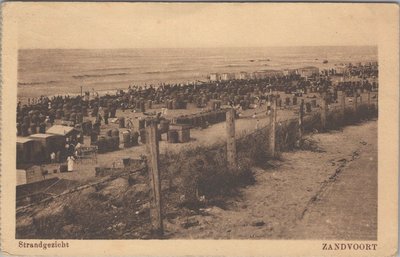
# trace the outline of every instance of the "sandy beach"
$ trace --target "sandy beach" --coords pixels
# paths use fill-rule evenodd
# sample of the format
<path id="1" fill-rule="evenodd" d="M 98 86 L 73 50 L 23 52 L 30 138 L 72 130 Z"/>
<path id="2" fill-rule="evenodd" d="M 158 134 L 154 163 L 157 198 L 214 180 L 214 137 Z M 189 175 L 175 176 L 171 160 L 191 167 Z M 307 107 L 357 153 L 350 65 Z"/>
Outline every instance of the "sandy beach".
<path id="1" fill-rule="evenodd" d="M 377 121 L 371 121 L 360 125 L 347 127 L 340 131 L 311 135 L 307 138 L 315 141 L 320 151 L 316 152 L 308 151 L 297 151 L 283 153 L 280 160 L 268 161 L 270 169 L 254 168 L 256 180 L 255 184 L 242 189 L 240 195 L 235 199 L 231 199 L 224 209 L 215 206 L 205 209 L 203 214 L 166 220 L 166 226 L 167 236 L 171 238 L 211 239 L 259 239 L 263 238 L 274 239 L 318 239 L 333 240 L 337 239 L 366 240 L 376 240 L 377 226 Z M 181 227 L 188 220 L 195 225 L 188 228 Z"/>

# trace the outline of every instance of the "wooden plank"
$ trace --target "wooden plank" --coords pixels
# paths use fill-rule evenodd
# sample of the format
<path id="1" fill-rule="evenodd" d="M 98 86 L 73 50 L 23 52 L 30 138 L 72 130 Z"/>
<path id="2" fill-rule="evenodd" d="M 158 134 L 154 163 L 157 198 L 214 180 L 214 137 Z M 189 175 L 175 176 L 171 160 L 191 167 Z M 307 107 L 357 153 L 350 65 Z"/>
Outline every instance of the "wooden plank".
<path id="1" fill-rule="evenodd" d="M 151 190 L 150 213 L 151 222 L 153 233 L 160 236 L 163 235 L 163 219 L 162 210 L 161 187 L 161 181 L 159 169 L 159 145 L 157 133 L 158 133 L 157 126 L 154 122 L 146 128 L 147 135 L 147 143 L 148 157 L 147 161 L 148 165 L 149 175 Z"/>
<path id="2" fill-rule="evenodd" d="M 235 128 L 235 111 L 234 109 L 230 109 L 230 110 L 226 112 L 226 122 L 227 142 L 227 164 L 229 169 L 233 171 L 237 170 L 237 154 L 236 149 Z"/>

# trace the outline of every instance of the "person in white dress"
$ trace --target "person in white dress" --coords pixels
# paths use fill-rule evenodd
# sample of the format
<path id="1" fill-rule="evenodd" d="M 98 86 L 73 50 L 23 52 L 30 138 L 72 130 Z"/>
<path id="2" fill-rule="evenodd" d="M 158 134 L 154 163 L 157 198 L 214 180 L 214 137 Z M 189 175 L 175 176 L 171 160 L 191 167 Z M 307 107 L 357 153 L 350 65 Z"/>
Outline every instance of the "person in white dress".
<path id="1" fill-rule="evenodd" d="M 54 152 L 53 151 L 50 155 L 51 163 L 55 163 L 56 161 L 56 153 Z"/>
<path id="2" fill-rule="evenodd" d="M 73 156 L 69 156 L 67 159 L 68 172 L 72 172 L 74 169 L 74 164 L 75 158 Z"/>

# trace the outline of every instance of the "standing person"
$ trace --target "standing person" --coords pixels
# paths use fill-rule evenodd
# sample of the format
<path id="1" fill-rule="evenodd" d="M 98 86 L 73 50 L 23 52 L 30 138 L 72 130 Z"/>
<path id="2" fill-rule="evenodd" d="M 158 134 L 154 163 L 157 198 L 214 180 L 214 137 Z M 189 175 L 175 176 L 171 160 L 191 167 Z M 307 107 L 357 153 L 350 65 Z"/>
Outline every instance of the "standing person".
<path id="1" fill-rule="evenodd" d="M 68 156 L 67 160 L 68 172 L 72 172 L 74 169 L 74 164 L 75 158 L 71 155 L 69 156 Z"/>
<path id="2" fill-rule="evenodd" d="M 39 133 L 45 134 L 46 130 L 46 123 L 42 122 L 41 124 L 40 122 L 39 129 Z"/>
<path id="3" fill-rule="evenodd" d="M 103 114 L 104 110 L 103 112 L 103 107 L 99 105 L 98 112 L 99 114 Z"/>
<path id="4" fill-rule="evenodd" d="M 98 113 L 96 117 L 95 124 L 98 124 L 100 127 L 101 123 L 102 119 L 103 119 L 100 113 Z"/>
<path id="5" fill-rule="evenodd" d="M 87 91 L 85 93 L 85 99 L 84 97 L 85 101 L 89 102 L 90 100 L 90 93 L 91 92 Z"/>
<path id="6" fill-rule="evenodd" d="M 134 128 L 134 126 L 131 118 L 127 118 L 127 127 L 128 129 L 133 130 Z"/>
<path id="7" fill-rule="evenodd" d="M 50 155 L 51 163 L 55 163 L 56 161 L 56 153 L 54 152 L 53 151 Z"/>
<path id="8" fill-rule="evenodd" d="M 53 125 L 55 120 L 55 116 L 56 116 L 54 111 L 50 111 L 49 113 L 48 120 L 49 118 L 49 123 L 50 123 L 52 127 Z"/>
<path id="9" fill-rule="evenodd" d="M 271 99 L 268 99 L 267 102 L 267 111 L 269 112 L 271 109 Z"/>
<path id="10" fill-rule="evenodd" d="M 67 138 L 66 141 L 65 147 L 63 153 L 64 151 L 62 158 L 64 160 L 69 156 L 69 152 L 70 146 L 69 138 Z"/>
<path id="11" fill-rule="evenodd" d="M 29 130 L 29 126 L 25 123 L 24 122 L 21 126 L 21 135 L 24 137 L 29 135 L 28 128 Z"/>
<path id="12" fill-rule="evenodd" d="M 69 145 L 69 147 L 67 151 L 68 155 L 74 155 L 75 151 L 75 147 L 74 142 L 71 142 Z"/>
<path id="13" fill-rule="evenodd" d="M 108 124 L 109 112 L 108 108 L 104 108 L 104 121 L 106 125 Z"/>
<path id="14" fill-rule="evenodd" d="M 78 141 L 77 145 L 75 147 L 75 156 L 79 157 L 81 154 L 81 150 L 82 146 L 80 142 Z"/>

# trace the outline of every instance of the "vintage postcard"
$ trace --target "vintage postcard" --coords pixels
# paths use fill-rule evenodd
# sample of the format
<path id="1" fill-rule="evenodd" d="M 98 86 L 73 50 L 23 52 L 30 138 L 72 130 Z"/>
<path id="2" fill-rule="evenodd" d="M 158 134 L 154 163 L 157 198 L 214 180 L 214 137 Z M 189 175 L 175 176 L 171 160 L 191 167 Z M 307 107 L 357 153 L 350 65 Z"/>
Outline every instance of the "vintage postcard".
<path id="1" fill-rule="evenodd" d="M 7 2 L 2 4 L 1 69 L 1 247 L 2 255 L 35 256 L 391 256 L 397 255 L 398 225 L 399 69 L 399 6 L 395 3 L 183 3 Z"/>

